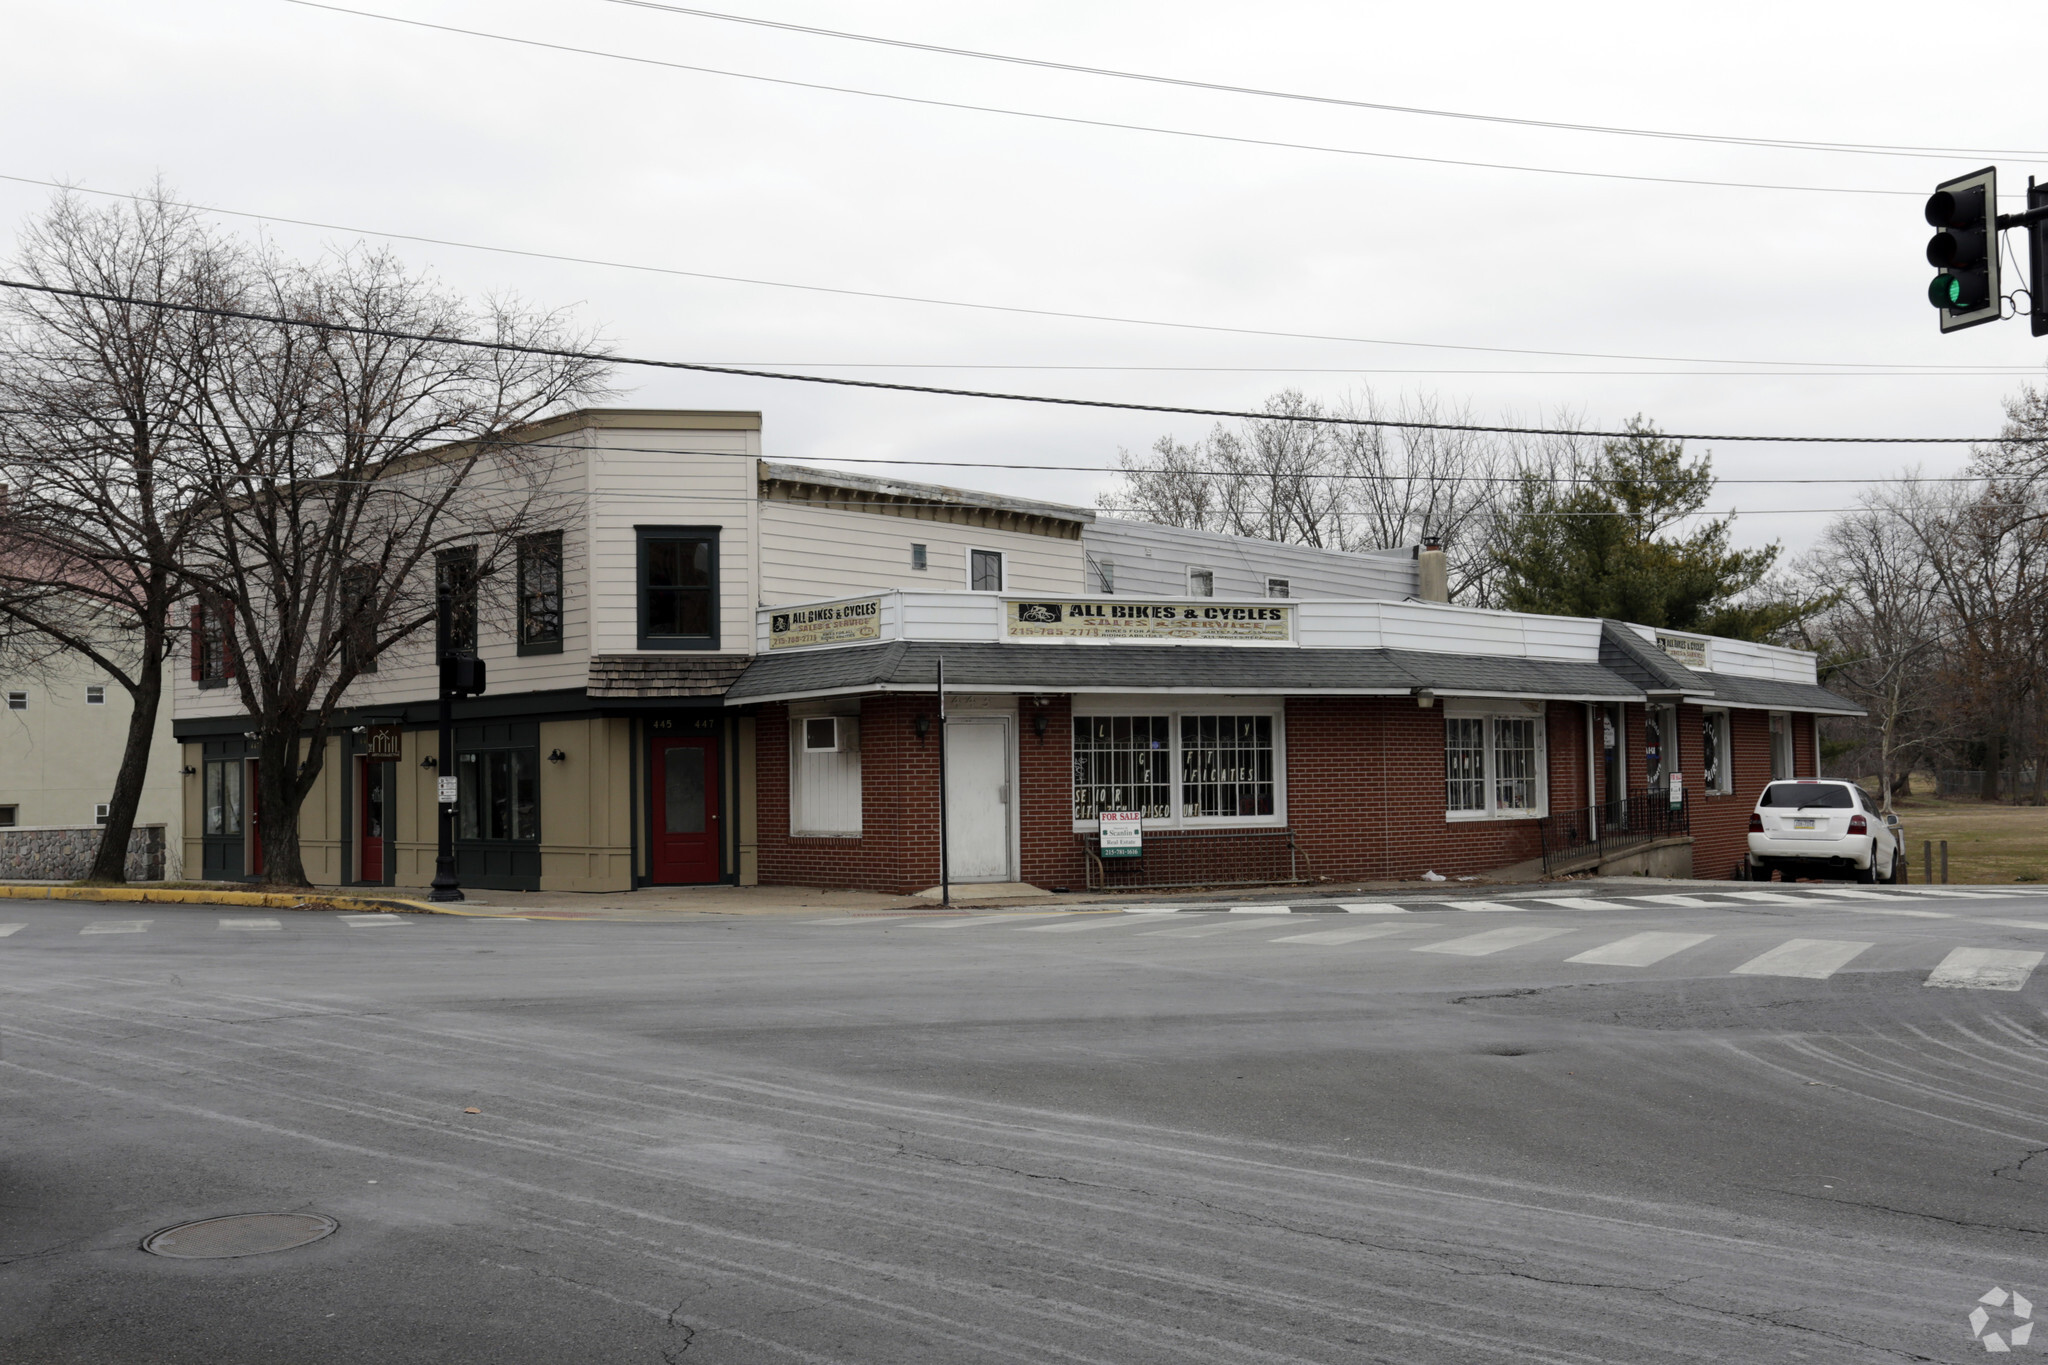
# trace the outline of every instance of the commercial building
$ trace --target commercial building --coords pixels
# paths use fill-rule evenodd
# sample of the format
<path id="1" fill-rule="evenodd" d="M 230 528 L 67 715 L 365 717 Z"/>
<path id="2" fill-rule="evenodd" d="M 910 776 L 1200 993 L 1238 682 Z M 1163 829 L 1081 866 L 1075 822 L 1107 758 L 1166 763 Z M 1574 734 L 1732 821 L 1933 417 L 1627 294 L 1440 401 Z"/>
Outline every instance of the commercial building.
<path id="1" fill-rule="evenodd" d="M 763 458 L 757 414 L 596 410 L 534 426 L 520 438 L 564 453 L 550 474 L 563 498 L 559 529 L 524 539 L 499 612 L 480 607 L 475 649 L 490 668 L 490 692 L 458 703 L 454 753 L 438 754 L 430 642 L 399 648 L 357 683 L 302 822 L 307 870 L 318 881 L 424 887 L 434 872 L 436 776 L 459 777 L 457 865 L 466 887 L 607 891 L 653 884 L 782 882 L 905 892 L 940 880 L 940 747 L 946 751 L 947 860 L 954 880 L 1065 886 L 1471 874 L 1596 844 L 1600 831 L 1655 823 L 1662 863 L 1727 876 L 1741 856 L 1749 808 L 1766 780 L 1817 772 L 1815 716 L 1855 710 L 1819 687 L 1809 653 L 1614 623 L 1474 610 L 1444 603 L 1440 552 L 1416 546 L 1358 556 L 1114 521 L 1074 507 L 788 465 Z M 246 807 L 253 753 L 225 669 L 196 630 L 192 676 L 177 685 L 176 736 L 185 748 L 187 868 L 217 877 L 258 876 Z M 1101 813 L 1138 817 L 1138 857 L 1099 856 Z"/>

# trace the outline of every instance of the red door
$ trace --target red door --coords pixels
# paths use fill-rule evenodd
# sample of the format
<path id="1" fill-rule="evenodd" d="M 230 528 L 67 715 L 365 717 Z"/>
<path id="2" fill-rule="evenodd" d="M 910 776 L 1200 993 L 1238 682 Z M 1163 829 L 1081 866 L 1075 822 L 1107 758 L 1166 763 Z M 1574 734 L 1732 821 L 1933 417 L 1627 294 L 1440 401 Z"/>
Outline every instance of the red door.
<path id="1" fill-rule="evenodd" d="M 359 814 L 360 848 L 358 881 L 380 885 L 384 879 L 384 799 L 383 786 L 385 763 L 359 758 L 359 786 L 361 801 Z"/>
<path id="2" fill-rule="evenodd" d="M 656 884 L 698 884 L 718 882 L 720 875 L 720 841 L 719 780 L 716 740 L 706 738 L 654 738 L 650 750 L 652 836 L 651 845 L 651 877 Z"/>

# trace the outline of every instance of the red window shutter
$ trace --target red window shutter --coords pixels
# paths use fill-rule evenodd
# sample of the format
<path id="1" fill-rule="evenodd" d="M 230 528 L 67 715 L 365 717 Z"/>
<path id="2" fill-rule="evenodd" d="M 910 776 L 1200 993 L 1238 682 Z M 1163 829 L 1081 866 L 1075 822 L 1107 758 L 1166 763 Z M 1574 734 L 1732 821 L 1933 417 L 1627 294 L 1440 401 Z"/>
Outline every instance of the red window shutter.
<path id="1" fill-rule="evenodd" d="M 202 680 L 204 667 L 204 639 L 205 621 L 203 608 L 195 604 L 191 609 L 190 679 L 195 682 Z"/>

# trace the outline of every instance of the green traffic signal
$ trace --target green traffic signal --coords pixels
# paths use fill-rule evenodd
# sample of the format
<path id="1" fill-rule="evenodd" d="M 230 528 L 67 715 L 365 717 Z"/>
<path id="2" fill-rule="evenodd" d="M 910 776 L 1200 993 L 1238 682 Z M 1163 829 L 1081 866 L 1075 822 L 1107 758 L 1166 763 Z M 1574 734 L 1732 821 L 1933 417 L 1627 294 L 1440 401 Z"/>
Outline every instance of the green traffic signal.
<path id="1" fill-rule="evenodd" d="M 1963 282 L 1955 276 L 1945 273 L 1936 277 L 1929 286 L 1928 295 L 1930 303 L 1937 308 L 1955 308 L 1960 305 L 1963 294 Z"/>

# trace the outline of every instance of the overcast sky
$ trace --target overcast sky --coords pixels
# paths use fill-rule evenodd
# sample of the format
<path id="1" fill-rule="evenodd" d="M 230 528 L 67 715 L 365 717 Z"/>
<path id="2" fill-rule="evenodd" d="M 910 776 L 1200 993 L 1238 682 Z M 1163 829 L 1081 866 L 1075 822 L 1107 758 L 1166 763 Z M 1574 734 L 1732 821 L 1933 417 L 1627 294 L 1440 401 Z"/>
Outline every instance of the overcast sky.
<path id="1" fill-rule="evenodd" d="M 954 4 L 731 0 L 717 12 L 1092 67 L 1507 118 L 1731 136 L 1945 149 L 1936 157 L 1820 152 L 1559 130 L 1204 91 L 809 35 L 601 0 L 343 0 L 352 9 L 537 42 L 909 98 L 883 99 L 528 46 L 271 0 L 6 0 L 3 175 L 130 191 L 159 174 L 184 198 L 218 209 L 643 266 L 946 300 L 1340 338 L 1288 339 L 879 300 L 397 241 L 401 254 L 465 291 L 514 290 L 538 304 L 573 304 L 624 353 L 956 386 L 1223 408 L 1254 407 L 1273 390 L 1431 392 L 1487 420 L 1571 410 L 1602 427 L 1642 411 L 1670 431 L 1984 435 L 2048 351 L 2020 319 L 1941 336 L 1925 296 L 1923 198 L 1937 181 L 1996 162 L 2011 211 L 2032 171 L 2048 177 L 2048 121 L 2003 40 L 1995 80 L 1971 83 L 1972 43 L 2041 33 L 2039 3 L 1924 5 L 1355 4 Z M 625 370 L 633 405 L 759 409 L 770 457 L 1105 466 L 1165 432 L 1198 437 L 1209 421 Z M 1854 477 L 1961 465 L 1960 448 L 1715 445 L 1722 478 Z M 1749 511 L 1737 539 L 1803 547 L 1852 488 L 1728 484 L 1716 503 Z M 900 475 L 1088 504 L 1106 475 L 905 466 Z M 1406 161 L 1402 157 L 1885 193 L 1712 187 Z M 936 106 L 935 101 L 1377 154 L 1273 147 Z M 0 218 L 17 225 L 47 203 L 48 189 L 0 179 Z M 306 254 L 355 235 L 276 224 L 262 230 Z"/>

